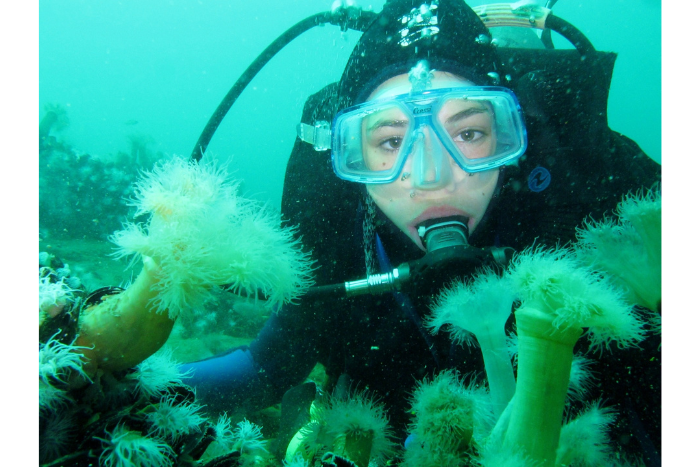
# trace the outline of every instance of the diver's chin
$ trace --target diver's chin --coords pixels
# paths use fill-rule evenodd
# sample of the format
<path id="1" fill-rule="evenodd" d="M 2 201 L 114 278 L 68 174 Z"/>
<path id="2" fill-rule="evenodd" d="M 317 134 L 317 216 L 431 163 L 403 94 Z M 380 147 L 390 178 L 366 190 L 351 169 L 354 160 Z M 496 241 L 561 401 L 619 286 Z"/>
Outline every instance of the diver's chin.
<path id="1" fill-rule="evenodd" d="M 478 223 L 480 222 L 481 218 L 478 219 L 474 217 L 469 217 L 467 224 L 468 231 L 470 236 L 471 236 L 474 231 L 475 230 Z"/>

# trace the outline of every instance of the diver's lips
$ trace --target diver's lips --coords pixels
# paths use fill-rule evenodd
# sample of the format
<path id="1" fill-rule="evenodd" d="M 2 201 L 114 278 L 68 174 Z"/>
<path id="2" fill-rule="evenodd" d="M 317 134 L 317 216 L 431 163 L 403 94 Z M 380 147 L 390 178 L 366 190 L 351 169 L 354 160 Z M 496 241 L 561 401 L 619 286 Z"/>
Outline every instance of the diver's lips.
<path id="1" fill-rule="evenodd" d="M 473 216 L 466 212 L 451 206 L 435 206 L 427 209 L 409 223 L 408 227 L 415 230 L 417 225 L 427 220 L 452 216 L 463 216 L 470 220 Z"/>

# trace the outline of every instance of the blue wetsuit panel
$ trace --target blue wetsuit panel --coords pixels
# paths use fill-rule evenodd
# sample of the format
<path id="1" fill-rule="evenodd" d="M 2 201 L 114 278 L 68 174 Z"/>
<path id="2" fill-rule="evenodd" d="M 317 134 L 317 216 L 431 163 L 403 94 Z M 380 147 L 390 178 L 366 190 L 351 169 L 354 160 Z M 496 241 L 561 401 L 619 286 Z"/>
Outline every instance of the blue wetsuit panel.
<path id="1" fill-rule="evenodd" d="M 298 339 L 290 340 L 285 328 L 285 319 L 278 314 L 273 314 L 250 347 L 245 346 L 230 350 L 223 354 L 207 359 L 182 365 L 183 371 L 194 370 L 193 377 L 185 381 L 196 388 L 198 400 L 212 407 L 224 410 L 242 409 L 246 410 L 257 410 L 279 402 L 285 391 L 301 382 L 309 373 L 316 362 L 316 351 L 308 345 L 299 345 Z"/>

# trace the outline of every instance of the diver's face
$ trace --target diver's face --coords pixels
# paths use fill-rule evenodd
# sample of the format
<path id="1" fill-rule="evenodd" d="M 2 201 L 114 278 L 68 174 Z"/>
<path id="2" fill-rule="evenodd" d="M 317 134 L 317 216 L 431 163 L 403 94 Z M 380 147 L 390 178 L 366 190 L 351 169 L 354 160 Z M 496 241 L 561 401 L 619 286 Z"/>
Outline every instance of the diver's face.
<path id="1" fill-rule="evenodd" d="M 420 176 L 411 173 L 416 166 L 413 162 L 414 154 L 409 155 L 401 171 L 402 176 L 394 182 L 382 184 L 367 184 L 368 192 L 377 205 L 396 226 L 413 240 L 416 245 L 424 249 L 417 231 L 417 225 L 428 219 L 452 216 L 463 216 L 468 218 L 468 229 L 471 234 L 482 219 L 493 195 L 498 181 L 498 169 L 469 174 L 460 168 L 452 158 L 440 147 L 424 146 L 425 151 L 443 151 L 444 153 L 434 157 L 443 157 L 449 160 L 445 165 L 447 173 L 442 174 L 440 183 L 432 184 L 418 181 L 427 179 L 425 173 Z M 408 93 L 412 90 L 407 73 L 389 79 L 376 88 L 370 96 L 369 100 Z M 429 89 L 435 89 L 474 85 L 469 81 L 447 72 L 435 72 Z M 484 141 L 484 151 L 490 151 L 491 145 L 496 141 Z M 373 155 L 365 153 L 365 158 Z M 483 118 L 491 118 L 484 114 Z"/>

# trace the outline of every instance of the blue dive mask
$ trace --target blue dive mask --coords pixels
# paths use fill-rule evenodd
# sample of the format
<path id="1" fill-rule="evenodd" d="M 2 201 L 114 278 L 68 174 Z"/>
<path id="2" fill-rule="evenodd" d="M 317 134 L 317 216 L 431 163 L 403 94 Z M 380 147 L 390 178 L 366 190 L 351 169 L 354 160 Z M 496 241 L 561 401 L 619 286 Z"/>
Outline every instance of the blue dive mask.
<path id="1" fill-rule="evenodd" d="M 328 149 L 327 144 L 331 143 L 333 166 L 336 173 L 342 179 L 365 183 L 385 183 L 395 181 L 404 170 L 422 178 L 420 184 L 440 183 L 441 174 L 449 169 L 449 156 L 465 171 L 471 173 L 492 169 L 514 161 L 525 152 L 527 141 L 524 119 L 517 99 L 511 91 L 502 87 L 463 86 L 412 93 L 373 100 L 345 109 L 336 115 L 330 128 L 307 126 L 315 132 L 317 149 Z M 404 169 L 407 162 L 411 164 Z"/>

